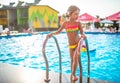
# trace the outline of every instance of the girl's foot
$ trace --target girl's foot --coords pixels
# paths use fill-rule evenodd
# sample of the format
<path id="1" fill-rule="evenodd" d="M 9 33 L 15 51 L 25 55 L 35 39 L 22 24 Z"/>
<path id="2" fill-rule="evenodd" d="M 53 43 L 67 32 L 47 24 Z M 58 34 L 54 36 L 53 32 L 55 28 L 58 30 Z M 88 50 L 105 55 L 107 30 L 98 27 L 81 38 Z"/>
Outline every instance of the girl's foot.
<path id="1" fill-rule="evenodd" d="M 77 81 L 78 79 L 76 76 L 72 76 L 72 81 Z"/>

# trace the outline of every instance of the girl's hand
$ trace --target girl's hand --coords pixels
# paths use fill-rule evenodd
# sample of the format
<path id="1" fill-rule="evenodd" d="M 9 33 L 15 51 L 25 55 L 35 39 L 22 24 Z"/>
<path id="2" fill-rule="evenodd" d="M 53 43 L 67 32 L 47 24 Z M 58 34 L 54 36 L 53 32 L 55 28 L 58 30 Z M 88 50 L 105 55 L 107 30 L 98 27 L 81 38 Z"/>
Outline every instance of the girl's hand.
<path id="1" fill-rule="evenodd" d="M 46 38 L 48 38 L 52 37 L 53 34 L 51 33 L 47 35 Z"/>
<path id="2" fill-rule="evenodd" d="M 83 34 L 82 33 L 81 38 L 86 39 L 86 36 Z"/>

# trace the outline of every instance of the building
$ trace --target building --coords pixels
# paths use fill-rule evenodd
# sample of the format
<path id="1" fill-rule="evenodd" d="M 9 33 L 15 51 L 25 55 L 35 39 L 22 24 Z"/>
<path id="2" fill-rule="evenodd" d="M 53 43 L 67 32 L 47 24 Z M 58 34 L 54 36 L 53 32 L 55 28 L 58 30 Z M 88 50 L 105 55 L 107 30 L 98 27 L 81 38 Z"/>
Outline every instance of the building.
<path id="1" fill-rule="evenodd" d="M 58 29 L 58 13 L 59 13 L 58 11 L 54 9 L 49 6 L 45 5 L 30 5 L 32 6 L 28 6 L 12 7 L 6 7 L 0 8 L 0 25 L 4 25 L 2 26 L 5 27 L 14 26 L 16 30 L 22 31 L 22 29 L 30 28 L 31 27 L 38 31 L 43 30 L 53 30 Z"/>
<path id="2" fill-rule="evenodd" d="M 16 10 L 17 9 L 12 8 L 6 9 L 8 8 L 0 8 L 0 25 L 4 25 L 2 26 L 6 27 L 10 26 L 11 23 L 15 23 L 15 19 L 17 19 Z"/>

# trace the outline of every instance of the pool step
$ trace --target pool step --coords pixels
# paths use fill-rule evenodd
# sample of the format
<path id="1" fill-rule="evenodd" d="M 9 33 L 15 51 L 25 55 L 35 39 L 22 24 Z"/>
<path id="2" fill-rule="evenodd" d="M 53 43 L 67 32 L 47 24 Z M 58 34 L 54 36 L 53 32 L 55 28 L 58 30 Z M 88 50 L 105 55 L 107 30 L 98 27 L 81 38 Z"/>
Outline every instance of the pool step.
<path id="1" fill-rule="evenodd" d="M 44 70 L 32 69 L 30 68 L 20 67 L 8 64 L 2 63 L 0 63 L 0 83 L 45 83 L 44 80 L 46 76 L 44 75 L 46 75 Z M 50 83 L 59 83 L 59 74 L 54 72 L 50 72 Z M 70 75 L 64 74 L 62 76 L 63 80 L 62 78 L 62 83 L 71 83 L 70 80 Z M 91 78 L 90 83 L 114 83 L 112 82 L 104 81 L 100 80 L 92 79 Z M 87 83 L 87 79 L 83 77 L 83 83 Z M 79 81 L 75 82 L 78 83 L 79 83 Z"/>

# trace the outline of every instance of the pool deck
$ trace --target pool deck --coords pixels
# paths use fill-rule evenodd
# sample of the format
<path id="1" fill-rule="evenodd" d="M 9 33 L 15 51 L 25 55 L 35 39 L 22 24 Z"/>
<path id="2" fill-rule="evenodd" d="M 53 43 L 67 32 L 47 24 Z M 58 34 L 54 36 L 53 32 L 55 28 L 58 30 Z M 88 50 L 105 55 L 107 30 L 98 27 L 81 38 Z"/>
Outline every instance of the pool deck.
<path id="1" fill-rule="evenodd" d="M 46 76 L 46 74 L 44 70 L 33 69 L 31 68 L 20 67 L 8 64 L 2 63 L 0 63 L 0 83 L 45 83 L 44 80 Z M 59 74 L 54 72 L 50 72 L 50 76 L 49 78 L 51 79 L 49 83 L 59 83 Z M 71 83 L 70 80 L 70 75 L 66 74 L 63 74 L 62 77 L 62 83 Z M 103 80 L 90 79 L 90 83 L 112 83 L 114 82 L 102 81 Z M 87 79 L 83 77 L 83 82 L 81 83 L 87 83 Z M 75 82 L 78 83 L 79 83 L 79 81 Z"/>

